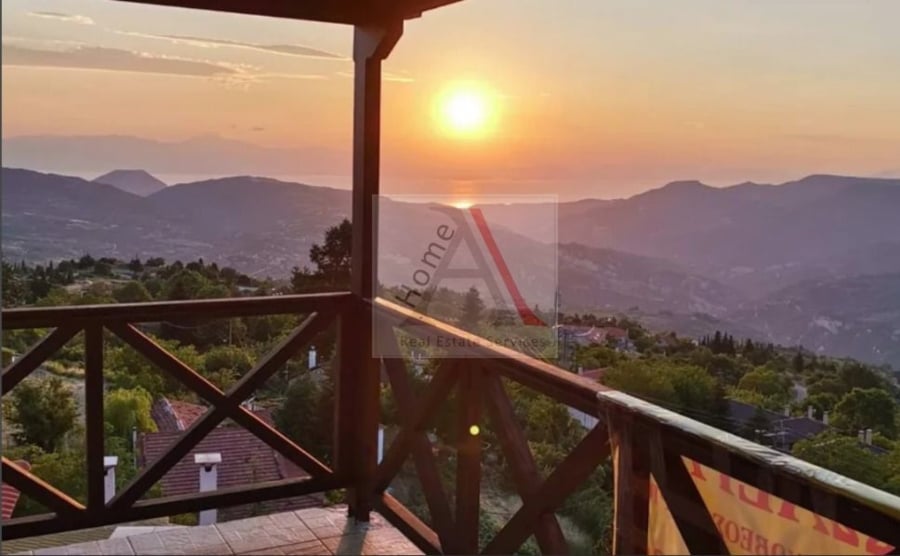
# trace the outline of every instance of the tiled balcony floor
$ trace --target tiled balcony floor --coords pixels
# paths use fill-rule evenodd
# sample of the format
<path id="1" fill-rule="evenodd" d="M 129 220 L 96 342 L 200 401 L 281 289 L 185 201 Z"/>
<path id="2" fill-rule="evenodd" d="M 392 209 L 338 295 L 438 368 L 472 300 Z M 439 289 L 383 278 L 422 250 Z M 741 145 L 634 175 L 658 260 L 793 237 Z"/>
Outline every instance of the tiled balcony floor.
<path id="1" fill-rule="evenodd" d="M 211 526 L 185 527 L 121 538 L 116 538 L 20 553 L 29 555 L 58 554 L 94 555 L 98 554 L 135 555 L 167 555 L 171 554 L 218 555 L 352 555 L 423 554 L 410 541 L 378 514 L 373 512 L 370 523 L 358 523 L 347 517 L 345 505 L 326 508 L 313 508 L 221 523 Z"/>

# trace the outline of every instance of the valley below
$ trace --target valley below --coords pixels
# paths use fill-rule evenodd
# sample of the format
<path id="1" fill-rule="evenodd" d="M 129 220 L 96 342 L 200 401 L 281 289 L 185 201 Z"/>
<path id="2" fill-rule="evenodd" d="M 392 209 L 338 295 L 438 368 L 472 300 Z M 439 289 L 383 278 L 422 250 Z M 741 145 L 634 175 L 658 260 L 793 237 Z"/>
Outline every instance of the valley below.
<path id="1" fill-rule="evenodd" d="M 697 338 L 721 329 L 737 336 L 786 345 L 800 345 L 814 352 L 900 367 L 900 218 L 900 180 L 813 176 L 781 185 L 742 184 L 718 189 L 695 182 L 676 182 L 624 200 L 558 203 L 556 223 L 539 218 L 539 208 L 529 204 L 483 205 L 482 210 L 511 268 L 520 267 L 525 282 L 558 283 L 559 307 L 564 312 L 625 314 L 658 331 L 670 330 Z M 261 278 L 288 279 L 293 268 L 311 264 L 306 255 L 327 229 L 350 215 L 350 193 L 344 190 L 244 176 L 159 187 L 150 175 L 134 172 L 144 190 L 128 183 L 129 174 L 117 173 L 116 185 L 21 169 L 2 169 L 2 251 L 5 261 L 34 263 L 92 255 L 124 259 L 162 257 L 169 261 L 204 259 Z M 427 206 L 386 200 L 382 201 L 395 213 L 386 223 L 398 240 L 379 255 L 385 262 L 419 256 L 433 232 Z M 379 279 L 390 285 L 402 280 L 403 265 L 387 264 Z M 555 243 L 545 241 L 549 229 L 555 225 Z M 536 257 L 548 249 L 556 251 L 552 257 Z"/>

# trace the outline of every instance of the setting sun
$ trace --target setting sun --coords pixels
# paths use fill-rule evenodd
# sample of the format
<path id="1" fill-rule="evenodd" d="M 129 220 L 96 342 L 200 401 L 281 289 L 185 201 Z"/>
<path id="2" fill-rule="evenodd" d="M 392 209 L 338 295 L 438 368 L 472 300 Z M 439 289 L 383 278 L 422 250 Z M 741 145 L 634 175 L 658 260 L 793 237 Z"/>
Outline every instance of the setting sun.
<path id="1" fill-rule="evenodd" d="M 449 90 L 438 99 L 439 120 L 442 127 L 454 135 L 468 137 L 480 136 L 487 132 L 494 115 L 495 108 L 492 104 L 490 95 L 483 90 L 472 86 L 459 86 Z"/>
<path id="2" fill-rule="evenodd" d="M 448 99 L 444 109 L 447 120 L 451 127 L 458 131 L 464 132 L 477 130 L 484 125 L 486 118 L 486 103 L 484 98 L 480 95 L 476 93 L 468 91 L 462 91 L 455 94 Z"/>

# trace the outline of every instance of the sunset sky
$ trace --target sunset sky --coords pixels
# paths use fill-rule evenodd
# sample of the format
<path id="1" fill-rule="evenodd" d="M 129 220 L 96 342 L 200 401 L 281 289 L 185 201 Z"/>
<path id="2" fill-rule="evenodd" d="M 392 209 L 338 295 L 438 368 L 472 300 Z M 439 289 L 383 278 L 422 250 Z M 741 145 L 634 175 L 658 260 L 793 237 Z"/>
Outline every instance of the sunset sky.
<path id="1" fill-rule="evenodd" d="M 717 186 L 747 181 L 782 182 L 815 173 L 900 177 L 900 3 L 896 0 L 602 0 L 465 0 L 412 21 L 385 67 L 383 172 L 387 190 L 559 193 L 563 198 L 624 196 L 679 179 L 698 179 Z M 69 135 L 121 134 L 171 142 L 211 134 L 271 147 L 325 149 L 335 153 L 333 168 L 318 171 L 345 181 L 349 173 L 352 83 L 350 27 L 135 5 L 104 0 L 3 0 L 3 137 L 40 134 Z M 446 99 L 462 89 L 475 91 L 489 122 L 475 134 L 447 126 Z"/>

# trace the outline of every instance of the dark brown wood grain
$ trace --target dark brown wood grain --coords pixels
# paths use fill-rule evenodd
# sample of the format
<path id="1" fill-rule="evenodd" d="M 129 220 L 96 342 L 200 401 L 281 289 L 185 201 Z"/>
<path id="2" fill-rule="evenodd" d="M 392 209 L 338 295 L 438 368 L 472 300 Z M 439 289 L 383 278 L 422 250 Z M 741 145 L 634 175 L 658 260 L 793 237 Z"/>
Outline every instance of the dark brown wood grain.
<path id="1" fill-rule="evenodd" d="M 603 425 L 594 427 L 548 477 L 530 500 L 526 502 L 485 548 L 482 553 L 491 554 L 507 554 L 515 552 L 534 531 L 535 525 L 543 514 L 554 511 L 564 502 L 567 497 L 586 481 L 591 474 L 610 454 L 608 432 Z"/>
<path id="2" fill-rule="evenodd" d="M 461 372 L 457 398 L 458 407 L 457 424 L 456 523 L 457 528 L 453 550 L 467 555 L 479 553 L 479 525 L 481 482 L 481 467 L 482 439 L 479 431 L 485 427 L 481 421 L 482 405 L 481 385 L 482 381 L 482 372 L 477 362 L 459 362 L 458 367 L 469 367 Z M 471 427 L 478 427 L 478 434 L 473 434 Z"/>
<path id="3" fill-rule="evenodd" d="M 439 408 L 441 403 L 445 401 L 458 379 L 457 373 L 453 362 L 445 361 L 435 373 L 426 391 L 417 404 L 408 425 L 402 429 L 392 443 L 377 470 L 376 479 L 376 490 L 381 493 L 388 487 L 410 453 L 412 444 L 417 434 L 424 432 L 428 424 Z"/>
<path id="4" fill-rule="evenodd" d="M 85 509 L 83 504 L 51 485 L 32 473 L 17 466 L 3 455 L 2 460 L 2 481 L 6 483 L 50 509 L 67 518 L 72 519 L 76 517 Z"/>
<path id="5" fill-rule="evenodd" d="M 2 385 L 0 385 L 3 395 L 9 392 L 20 382 L 63 346 L 80 331 L 80 327 L 76 325 L 60 325 L 56 323 L 56 328 L 49 334 L 40 340 L 16 361 L 3 370 L 2 377 Z M 2 324 L 5 329 L 11 329 L 7 322 L 9 318 L 7 310 L 2 312 Z"/>
<path id="6" fill-rule="evenodd" d="M 163 369 L 184 382 L 202 396 L 212 398 L 214 408 L 193 423 L 177 441 L 168 450 L 140 472 L 125 489 L 117 494 L 109 503 L 112 508 L 121 509 L 131 506 L 142 496 L 208 434 L 226 418 L 231 417 L 249 426 L 252 432 L 267 429 L 264 440 L 274 440 L 278 443 L 272 447 L 284 449 L 286 457 L 309 466 L 306 470 L 314 476 L 321 476 L 331 473 L 326 467 L 301 450 L 295 449 L 285 442 L 283 436 L 253 415 L 240 405 L 253 391 L 278 370 L 302 347 L 327 324 L 327 320 L 313 313 L 293 332 L 272 349 L 268 355 L 224 394 L 214 385 L 175 358 L 154 342 L 129 325 L 111 325 L 112 330 L 130 345 Z"/>
<path id="7" fill-rule="evenodd" d="M 382 493 L 376 502 L 377 509 L 387 520 L 399 530 L 421 550 L 426 554 L 452 554 L 453 552 L 443 551 L 437 534 L 394 497 L 389 494 Z"/>
<path id="8" fill-rule="evenodd" d="M 664 500 L 685 543 L 691 554 L 729 554 L 727 547 L 718 530 L 709 509 L 704 502 L 677 448 L 669 445 L 663 437 L 660 429 L 644 427 L 642 436 L 648 443 L 651 455 L 651 472 L 655 479 L 659 488 L 658 494 Z"/>
<path id="9" fill-rule="evenodd" d="M 127 322 L 131 323 L 158 322 L 186 318 L 216 319 L 284 314 L 304 314 L 314 312 L 333 314 L 340 312 L 351 300 L 352 294 L 345 292 L 311 294 L 195 300 L 72 306 L 3 309 L 2 316 L 4 329 L 71 327 L 81 328 L 89 323 Z"/>
<path id="10" fill-rule="evenodd" d="M 87 504 L 90 511 L 105 507 L 104 488 L 104 458 L 105 454 L 104 441 L 105 432 L 103 359 L 104 353 L 103 328 L 99 325 L 90 325 L 85 330 L 84 338 L 85 356 L 85 434 L 87 477 Z"/>
<path id="11" fill-rule="evenodd" d="M 528 502 L 537 494 L 543 479 L 538 469 L 524 434 L 515 415 L 514 408 L 497 373 L 486 372 L 483 380 L 485 401 L 497 436 L 499 440 L 517 490 L 523 501 Z M 569 549 L 557 519 L 553 512 L 544 512 L 536 525 L 535 536 L 543 553 L 548 554 L 567 554 Z"/>
<path id="12" fill-rule="evenodd" d="M 441 545 L 445 547 L 452 546 L 455 529 L 454 520 L 433 452 L 431 443 L 423 431 L 415 431 L 412 440 L 412 453 L 418 477 L 421 483 L 433 524 L 441 540 Z M 415 405 L 415 399 L 406 367 L 402 359 L 386 358 L 383 362 L 386 374 L 390 383 L 396 404 L 400 424 L 404 427 L 412 427 L 413 413 Z"/>

